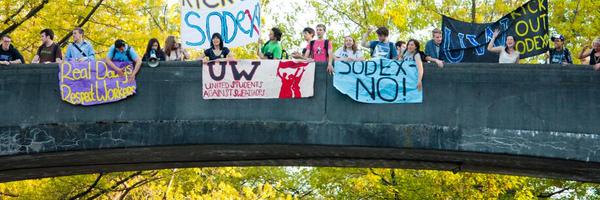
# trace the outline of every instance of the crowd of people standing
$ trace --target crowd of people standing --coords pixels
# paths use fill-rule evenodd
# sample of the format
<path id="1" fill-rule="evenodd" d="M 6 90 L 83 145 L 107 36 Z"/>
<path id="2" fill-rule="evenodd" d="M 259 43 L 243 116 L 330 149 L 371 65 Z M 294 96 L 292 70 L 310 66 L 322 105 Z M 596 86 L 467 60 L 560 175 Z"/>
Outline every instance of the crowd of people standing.
<path id="1" fill-rule="evenodd" d="M 442 39 L 442 33 L 438 28 L 432 31 L 432 39 L 425 43 L 424 51 L 421 51 L 421 46 L 419 41 L 412 39 L 407 42 L 403 41 L 393 42 L 389 40 L 389 30 L 385 27 L 369 27 L 367 32 L 363 34 L 359 41 L 350 36 L 344 36 L 342 46 L 335 50 L 332 40 L 326 37 L 327 27 L 323 24 L 319 24 L 314 29 L 310 27 L 304 28 L 302 32 L 304 43 L 300 50 L 291 53 L 291 58 L 327 63 L 327 71 L 332 74 L 334 61 L 361 61 L 365 59 L 364 54 L 361 48 L 369 49 L 370 58 L 381 58 L 403 60 L 413 60 L 418 63 L 428 62 L 435 63 L 439 68 L 444 67 L 444 54 L 441 47 Z M 114 68 L 114 64 L 109 61 L 130 61 L 136 63 L 136 72 L 142 61 L 181 61 L 190 60 L 190 55 L 181 45 L 174 36 L 168 36 L 162 49 L 158 39 L 154 38 L 150 39 L 143 55 L 139 57 L 134 48 L 121 39 L 117 39 L 109 49 L 106 58 L 108 65 Z M 42 43 L 30 63 L 56 63 L 64 61 L 92 61 L 97 58 L 92 44 L 84 39 L 84 30 L 76 27 L 73 31 L 73 42 L 69 43 L 64 55 L 59 45 L 54 40 L 54 32 L 50 29 L 44 29 L 40 33 Z M 265 43 L 259 38 L 257 52 L 258 59 L 289 59 L 288 54 L 281 44 L 283 33 L 279 28 L 273 28 L 269 30 L 269 39 Z M 505 44 L 501 46 L 493 46 L 499 34 L 497 29 L 487 47 L 488 51 L 499 54 L 499 63 L 519 63 L 521 53 L 515 47 L 516 42 L 513 36 L 509 35 L 505 37 Z M 573 58 L 571 52 L 565 46 L 565 38 L 561 35 L 555 35 L 550 38 L 554 45 L 545 55 L 546 64 L 573 64 Z M 234 59 L 234 53 L 224 45 L 223 38 L 220 33 L 214 33 L 211 38 L 209 48 L 204 50 L 199 60 L 208 61 Z M 25 60 L 16 47 L 11 44 L 12 38 L 8 35 L 1 35 L 2 43 L 0 49 L 0 65 L 25 64 Z M 585 64 L 589 64 L 596 70 L 600 70 L 600 38 L 596 38 L 590 46 L 585 46 L 577 56 Z M 366 40 L 374 31 L 377 35 L 377 40 L 371 41 Z"/>

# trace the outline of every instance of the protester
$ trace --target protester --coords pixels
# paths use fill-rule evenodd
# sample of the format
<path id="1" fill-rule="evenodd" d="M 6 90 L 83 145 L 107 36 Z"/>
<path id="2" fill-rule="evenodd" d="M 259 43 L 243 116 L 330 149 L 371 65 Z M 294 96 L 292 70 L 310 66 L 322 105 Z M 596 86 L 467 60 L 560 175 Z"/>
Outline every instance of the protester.
<path id="1" fill-rule="evenodd" d="M 573 62 L 570 51 L 565 47 L 564 46 L 565 37 L 561 35 L 556 35 L 551 37 L 551 39 L 554 43 L 554 48 L 549 50 L 550 51 L 546 54 L 547 58 L 547 63 L 550 64 L 562 64 L 564 65 L 569 64 L 573 64 Z"/>
<path id="2" fill-rule="evenodd" d="M 226 47 L 224 47 L 224 44 L 223 39 L 220 33 L 214 33 L 212 36 L 211 41 L 210 48 L 205 50 L 204 53 L 204 60 L 207 61 L 219 60 L 228 59 L 232 59 L 233 57 L 233 53 Z"/>
<path id="3" fill-rule="evenodd" d="M 487 50 L 491 52 L 499 53 L 500 54 L 499 59 L 499 63 L 514 63 L 518 64 L 519 62 L 519 58 L 520 54 L 515 48 L 515 41 L 513 36 L 506 36 L 505 46 L 503 46 L 493 47 L 495 41 L 499 34 L 499 30 L 497 29 L 493 32 L 493 36 L 491 40 L 488 45 Z"/>
<path id="4" fill-rule="evenodd" d="M 360 61 L 364 60 L 363 54 L 360 51 L 357 46 L 355 40 L 351 36 L 348 36 L 344 37 L 344 45 L 336 50 L 335 55 L 336 59 L 342 61 Z"/>
<path id="5" fill-rule="evenodd" d="M 68 45 L 67 50 L 65 56 L 65 60 L 70 61 L 80 61 L 78 62 L 87 61 L 95 61 L 95 52 L 93 48 L 92 44 L 84 40 L 84 31 L 81 27 L 76 27 L 72 32 L 73 38 L 73 42 Z"/>
<path id="6" fill-rule="evenodd" d="M 443 60 L 443 54 L 441 53 L 442 33 L 440 29 L 436 28 L 432 31 L 432 39 L 427 42 L 425 46 L 425 54 L 430 57 L 435 59 L 442 60 Z"/>
<path id="7" fill-rule="evenodd" d="M 417 88 L 419 91 L 422 90 L 422 80 L 424 72 L 422 57 L 420 49 L 420 44 L 417 40 L 413 39 L 410 39 L 407 43 L 407 47 L 405 50 L 401 55 L 403 61 L 414 61 L 417 66 L 419 76 L 418 77 L 418 81 Z"/>
<path id="8" fill-rule="evenodd" d="M 166 61 L 166 56 L 164 52 L 161 48 L 159 42 L 156 38 L 153 38 L 149 40 L 145 53 L 143 56 L 142 61 L 152 61 L 153 59 L 157 61 Z"/>
<path id="9" fill-rule="evenodd" d="M 333 73 L 333 49 L 332 42 L 324 37 L 326 30 L 326 26 L 323 24 L 318 24 L 316 27 L 317 39 L 310 42 L 306 47 L 306 51 L 304 57 L 312 59 L 316 62 L 327 62 L 327 70 L 330 74 Z"/>
<path id="10" fill-rule="evenodd" d="M 432 39 L 430 40 L 426 43 L 424 55 L 425 61 L 437 63 L 436 64 L 438 67 L 443 68 L 444 64 L 443 62 L 444 58 L 443 59 L 444 55 L 442 52 L 441 46 L 442 40 L 442 33 L 440 29 L 436 28 L 432 31 Z"/>
<path id="11" fill-rule="evenodd" d="M 589 65 L 593 65 L 594 70 L 600 70 L 600 37 L 599 37 L 594 40 L 592 44 L 593 48 L 589 46 L 585 46 L 582 50 L 579 55 L 579 59 L 583 59 L 589 56 Z"/>
<path id="12" fill-rule="evenodd" d="M 292 57 L 296 59 L 308 59 L 303 55 L 305 54 L 307 50 L 306 46 L 313 40 L 315 34 L 315 30 L 314 29 L 310 27 L 306 27 L 302 32 L 302 33 L 304 40 L 300 45 L 301 52 L 294 52 L 292 53 Z"/>
<path id="13" fill-rule="evenodd" d="M 32 61 L 32 63 L 44 63 L 46 64 L 51 63 L 62 62 L 62 55 L 61 50 L 58 44 L 57 44 L 53 41 L 54 37 L 54 32 L 50 29 L 45 29 L 40 32 L 42 44 L 38 49 L 37 52 Z"/>
<path id="14" fill-rule="evenodd" d="M 107 65 L 115 71 L 118 75 L 123 76 L 127 75 L 123 69 L 119 69 L 113 62 L 117 61 L 120 62 L 134 62 L 134 69 L 132 73 L 127 78 L 128 81 L 133 81 L 140 68 L 141 64 L 141 59 L 138 55 L 133 48 L 128 45 L 121 39 L 117 39 L 114 44 L 110 47 L 105 60 Z"/>
<path id="15" fill-rule="evenodd" d="M 397 52 L 401 53 L 405 51 L 404 50 L 406 49 L 406 42 L 404 41 L 397 41 L 395 44 L 395 45 Z M 400 57 L 399 59 L 401 59 Z"/>
<path id="16" fill-rule="evenodd" d="M 6 35 L 2 35 L 1 38 L 2 38 L 2 42 L 0 50 L 0 63 L 1 65 L 20 64 L 25 64 L 23 57 L 17 49 L 11 44 L 12 40 L 10 36 Z"/>
<path id="17" fill-rule="evenodd" d="M 169 61 L 182 61 L 190 59 L 190 55 L 189 54 L 186 50 L 181 47 L 181 44 L 176 42 L 175 36 L 168 36 L 165 42 L 165 46 L 164 51 L 166 55 L 166 60 Z"/>
<path id="18" fill-rule="evenodd" d="M 388 41 L 389 31 L 386 27 L 381 27 L 377 28 L 376 32 L 378 36 L 378 41 L 372 41 L 368 42 L 367 39 L 371 32 L 375 31 L 375 27 L 370 27 L 367 32 L 362 36 L 361 41 L 362 46 L 371 50 L 371 58 L 379 58 L 396 59 L 399 53 L 397 52 L 393 42 Z"/>
<path id="19" fill-rule="evenodd" d="M 281 29 L 277 28 L 272 28 L 270 32 L 269 33 L 269 41 L 263 45 L 263 43 L 262 38 L 258 40 L 259 47 L 262 46 L 262 48 L 259 48 L 257 53 L 260 58 L 263 59 L 273 59 L 278 60 L 282 59 L 283 51 L 282 47 L 280 43 L 282 35 Z"/>

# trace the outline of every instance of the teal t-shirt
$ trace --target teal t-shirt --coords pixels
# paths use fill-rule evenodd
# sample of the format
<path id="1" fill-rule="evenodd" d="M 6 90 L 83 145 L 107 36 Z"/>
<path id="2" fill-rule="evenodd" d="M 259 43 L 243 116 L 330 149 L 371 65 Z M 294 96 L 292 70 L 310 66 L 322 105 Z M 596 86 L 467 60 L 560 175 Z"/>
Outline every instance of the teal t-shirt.
<path id="1" fill-rule="evenodd" d="M 266 45 L 265 44 L 261 50 L 261 52 L 269 59 L 282 59 L 282 48 L 279 42 L 277 41 L 268 41 Z"/>
<path id="2" fill-rule="evenodd" d="M 108 54 L 107 52 L 107 57 L 112 59 L 114 61 L 129 62 L 127 61 L 134 62 L 138 57 L 138 55 L 133 48 L 128 46 L 128 45 L 125 46 L 125 50 L 123 52 L 117 51 L 115 51 L 115 47 L 113 44 L 109 49 Z M 133 60 L 129 60 L 129 59 L 126 54 L 126 52 L 129 47 L 130 49 L 130 55 Z M 114 57 L 113 58 L 113 53 L 115 53 Z"/>

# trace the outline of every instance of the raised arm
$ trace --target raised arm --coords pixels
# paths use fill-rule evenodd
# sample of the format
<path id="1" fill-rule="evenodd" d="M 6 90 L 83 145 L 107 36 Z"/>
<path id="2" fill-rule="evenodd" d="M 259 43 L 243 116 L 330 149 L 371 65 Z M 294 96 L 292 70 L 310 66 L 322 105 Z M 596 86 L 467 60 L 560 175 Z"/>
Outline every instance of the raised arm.
<path id="1" fill-rule="evenodd" d="M 257 54 L 260 59 L 266 59 L 266 58 L 262 52 L 263 42 L 263 40 L 259 38 L 258 41 L 258 43 Z"/>
<path id="2" fill-rule="evenodd" d="M 502 47 L 495 47 L 493 46 L 495 42 L 495 41 L 499 34 L 499 30 L 497 29 L 496 29 L 493 34 L 493 36 L 490 42 L 488 43 L 487 50 L 491 52 L 500 53 L 502 51 Z"/>
<path id="3" fill-rule="evenodd" d="M 361 45 L 366 48 L 370 48 L 368 40 L 368 37 L 370 34 L 374 29 L 373 27 L 369 27 L 366 33 L 363 34 L 361 38 Z"/>
<path id="4" fill-rule="evenodd" d="M 591 46 L 587 45 L 586 46 L 585 45 L 579 54 L 578 58 L 581 59 L 585 59 L 583 58 L 587 57 L 591 55 Z"/>

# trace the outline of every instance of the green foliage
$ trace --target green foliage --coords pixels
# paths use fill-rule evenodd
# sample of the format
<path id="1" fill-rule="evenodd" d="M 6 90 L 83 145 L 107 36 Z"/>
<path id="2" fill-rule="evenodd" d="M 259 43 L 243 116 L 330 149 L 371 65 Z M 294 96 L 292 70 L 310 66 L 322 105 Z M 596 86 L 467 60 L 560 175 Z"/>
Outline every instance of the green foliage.
<path id="1" fill-rule="evenodd" d="M 94 45 L 98 57 L 103 58 L 108 48 L 118 38 L 123 39 L 135 48 L 138 53 L 144 53 L 149 38 L 156 37 L 162 42 L 169 35 L 178 35 L 179 29 L 179 13 L 178 4 L 171 7 L 166 7 L 166 0 L 153 1 L 139 0 L 113 1 L 64 0 L 48 1 L 35 0 L 37 1 L 0 1 L 0 8 L 5 8 L 0 16 L 0 24 L 0 30 L 5 30 L 10 27 L 20 23 L 18 27 L 9 33 L 13 39 L 13 43 L 24 56 L 26 61 L 30 62 L 41 43 L 40 36 L 40 30 L 47 28 L 53 29 L 56 35 L 54 41 L 58 42 L 66 37 L 66 42 L 72 41 L 68 34 L 76 27 L 84 22 L 83 28 L 85 32 L 86 39 Z M 39 5 L 43 5 L 42 9 L 35 13 L 33 17 L 26 19 L 32 8 Z M 91 12 L 97 3 L 101 3 L 97 10 Z M 89 14 L 89 21 L 84 21 Z M 19 9 L 24 5 L 23 9 Z"/>
<path id="2" fill-rule="evenodd" d="M 248 168 L 214 168 L 172 169 L 153 171 L 82 175 L 13 182 L 0 184 L 0 199 L 67 199 L 75 197 L 82 199 L 196 199 L 294 199 L 298 198 L 319 199 L 533 199 L 539 197 L 549 197 L 557 199 L 600 199 L 600 185 L 595 184 L 512 176 L 420 170 L 338 168 L 275 167 L 252 167 Z M 108 48 L 116 38 L 122 38 L 135 47 L 138 52 L 143 52 L 149 38 L 156 37 L 162 42 L 169 35 L 178 35 L 180 18 L 179 3 L 168 7 L 165 0 L 151 1 L 141 0 L 103 1 L 100 7 L 90 15 L 98 0 L 57 0 L 53 1 L 34 0 L 30 1 L 0 1 L 0 30 L 17 27 L 10 31 L 15 45 L 24 55 L 27 61 L 31 60 L 40 43 L 39 31 L 45 28 L 52 28 L 56 34 L 56 42 L 66 37 L 71 30 L 91 16 L 84 26 L 87 38 L 95 47 L 100 57 L 104 56 Z M 433 0 L 308 0 L 309 7 L 285 0 L 263 0 L 263 25 L 266 21 L 284 30 L 284 49 L 299 45 L 302 40 L 298 26 L 313 26 L 317 23 L 323 23 L 338 30 L 329 29 L 329 37 L 337 48 L 342 45 L 342 36 L 350 35 L 357 39 L 370 26 L 387 26 L 391 31 L 394 39 L 416 38 L 424 41 L 429 39 L 428 30 L 441 25 L 441 14 L 465 21 L 471 21 L 471 1 L 445 0 L 438 5 Z M 549 0 L 550 9 L 549 18 L 552 31 L 565 35 L 568 47 L 574 55 L 600 33 L 599 0 Z M 493 21 L 523 4 L 527 0 L 477 0 L 476 22 L 488 22 Z M 237 58 L 256 58 L 256 44 L 232 49 Z M 278 17 L 272 16 L 277 10 L 264 9 L 272 3 L 295 10 Z M 304 19 L 299 14 L 313 11 L 317 21 Z M 44 6 L 30 17 L 26 16 L 41 5 Z M 266 32 L 272 27 L 262 26 L 262 31 Z M 376 39 L 373 33 L 370 39 Z"/>
<path id="3" fill-rule="evenodd" d="M 530 199 L 541 198 L 564 199 L 596 199 L 600 197 L 600 185 L 595 184 L 556 180 L 500 175 L 468 173 L 454 173 L 445 171 L 359 168 L 322 168 L 300 167 L 245 167 L 239 168 L 223 167 L 217 168 L 170 169 L 165 170 L 138 172 L 127 172 L 104 174 L 82 175 L 13 182 L 0 184 L 0 199 L 165 199 L 508 199 Z"/>

